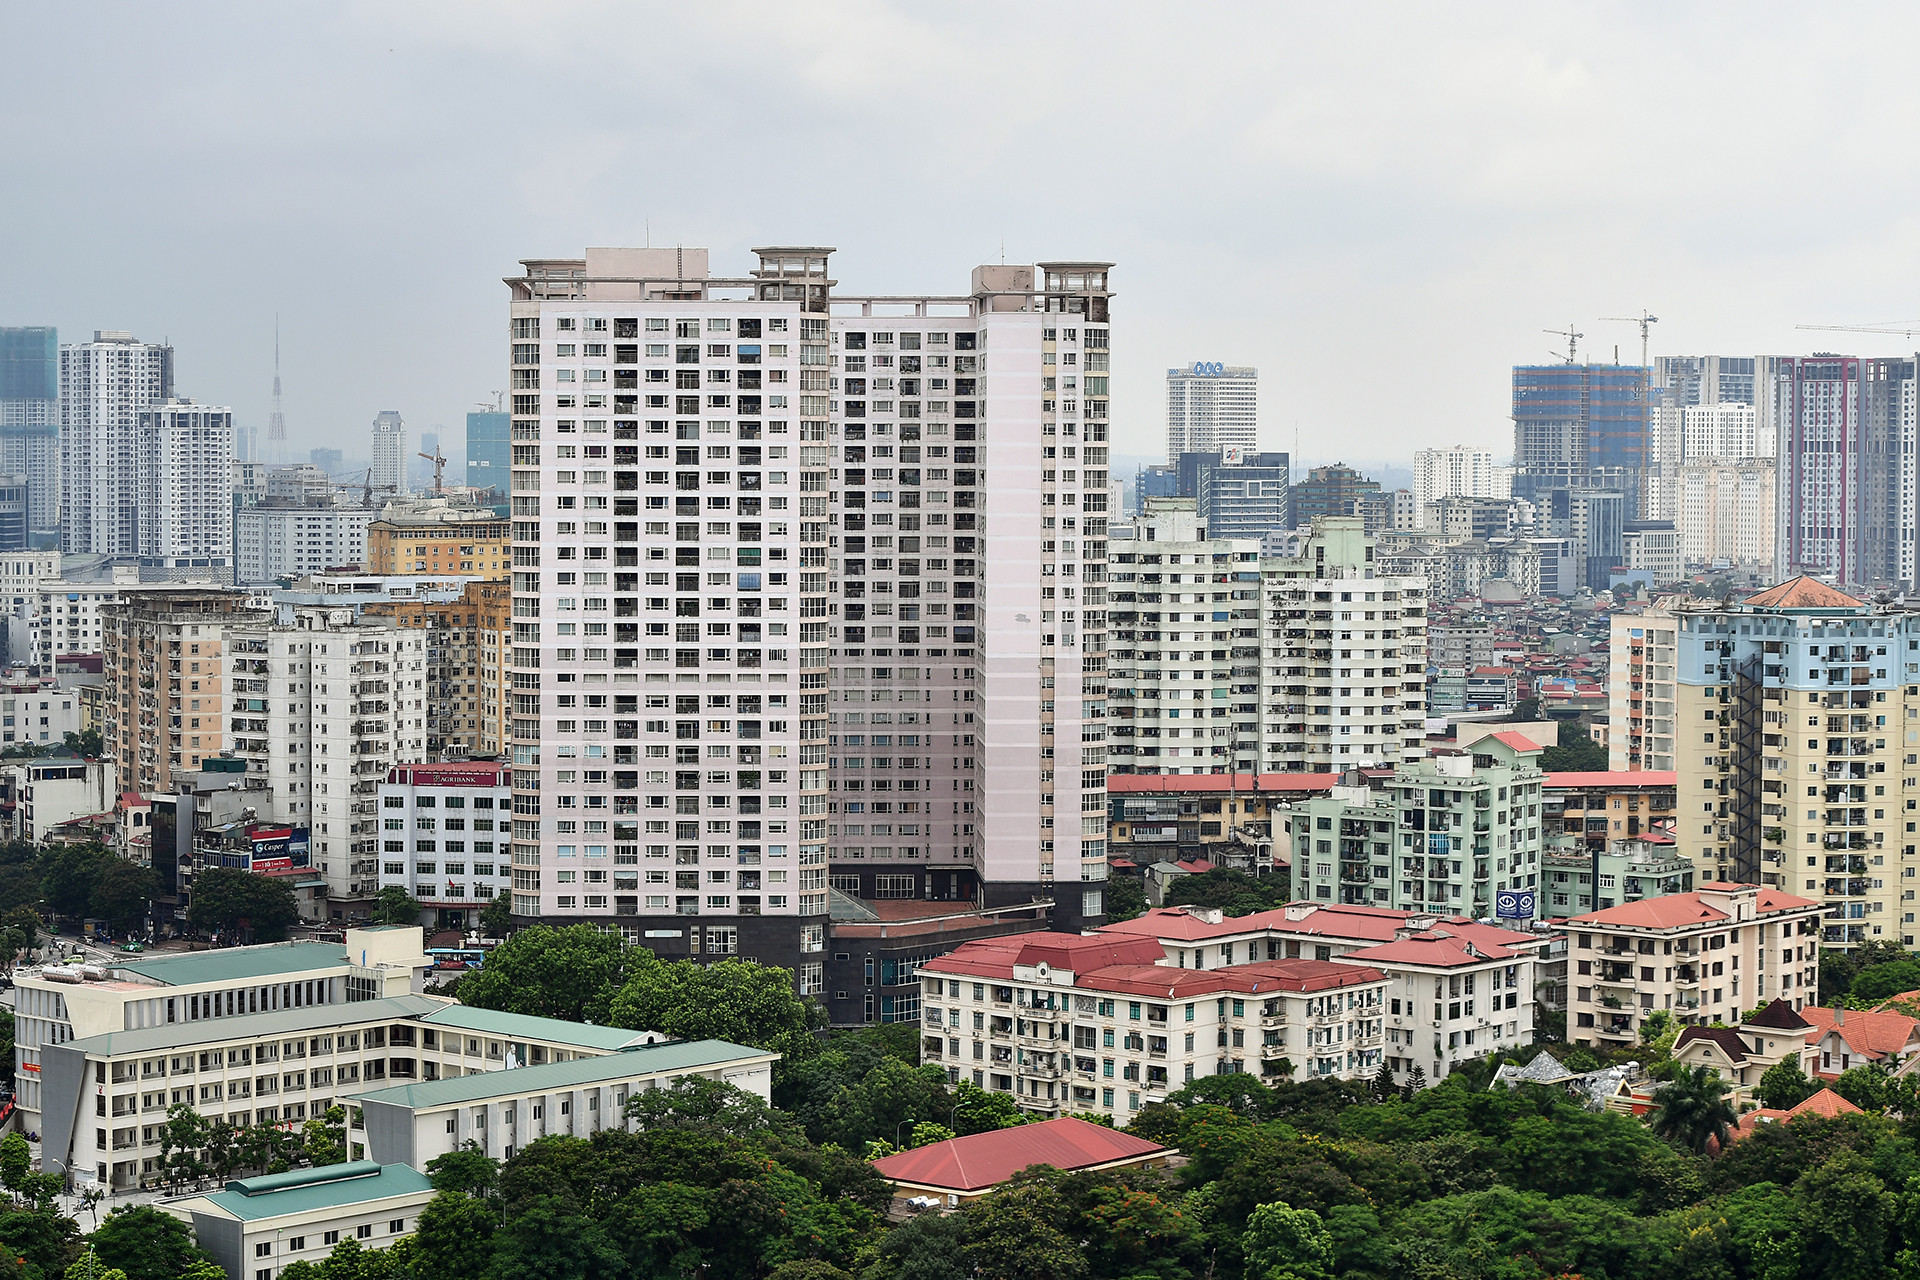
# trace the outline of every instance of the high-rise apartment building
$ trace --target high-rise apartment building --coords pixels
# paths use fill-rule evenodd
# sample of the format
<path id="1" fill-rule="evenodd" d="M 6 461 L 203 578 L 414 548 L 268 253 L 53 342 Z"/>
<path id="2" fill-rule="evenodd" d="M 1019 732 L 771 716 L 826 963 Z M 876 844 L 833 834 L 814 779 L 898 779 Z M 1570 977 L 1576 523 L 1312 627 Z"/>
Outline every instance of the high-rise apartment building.
<path id="1" fill-rule="evenodd" d="M 0 327 L 0 472 L 26 476 L 28 501 L 27 520 L 30 539 L 40 545 L 54 545 L 60 522 L 61 471 L 59 436 L 60 357 L 56 330 L 51 327 Z"/>
<path id="2" fill-rule="evenodd" d="M 233 569 L 233 430 L 231 409 L 170 398 L 139 413 L 136 439 L 138 514 L 137 548 L 143 575 L 158 580 L 232 581 Z"/>
<path id="3" fill-rule="evenodd" d="M 1676 770 L 1680 807 L 1676 836 L 1705 877 L 1766 886 L 1818 900 L 1826 908 L 1821 940 L 1842 948 L 1881 938 L 1911 946 L 1915 928 L 1906 872 L 1920 866 L 1906 806 L 1913 791 L 1906 726 L 1920 703 L 1920 615 L 1870 605 L 1803 575 L 1733 605 L 1677 602 Z"/>
<path id="4" fill-rule="evenodd" d="M 377 894 L 380 821 L 375 809 L 379 789 L 391 765 L 426 759 L 426 637 L 422 631 L 401 628 L 386 618 L 355 618 L 351 609 L 297 605 L 286 623 L 272 616 L 233 619 L 226 625 L 223 652 L 231 709 L 226 746 L 234 757 L 246 761 L 249 786 L 265 781 L 266 803 L 274 820 L 310 829 L 312 865 L 328 882 L 328 916 L 336 919 Z"/>
<path id="5" fill-rule="evenodd" d="M 1409 758 L 1424 749 L 1426 580 L 1375 575 L 1373 542 L 1357 517 L 1329 517 L 1317 522 L 1297 557 L 1262 559 L 1257 540 L 1203 538 L 1189 499 L 1155 499 L 1124 541 L 1116 538 L 1112 551 L 1112 667 L 1108 707 L 1111 766 L 1116 773 L 1159 774 L 1323 770 Z"/>
<path id="6" fill-rule="evenodd" d="M 498 681 L 499 670 L 496 664 L 490 677 L 483 668 L 488 654 L 497 654 L 502 634 L 510 630 L 511 585 L 504 580 L 469 582 L 460 596 L 452 600 L 398 599 L 363 606 L 363 616 L 392 617 L 399 627 L 423 631 L 426 638 L 427 710 L 425 759 L 438 761 L 498 753 L 503 736 L 498 720 L 499 698 L 484 686 L 489 678 Z"/>
<path id="7" fill-rule="evenodd" d="M 1257 369 L 1198 360 L 1183 368 L 1166 371 L 1168 462 L 1176 462 L 1182 453 L 1201 452 L 1219 455 L 1233 448 L 1254 451 L 1257 443 Z M 1063 377 L 1068 375 L 1067 365 L 1058 370 Z"/>
<path id="8" fill-rule="evenodd" d="M 385 410 L 377 414 L 371 429 L 371 466 L 370 481 L 376 493 L 403 495 L 409 492 L 407 480 L 412 451 L 409 446 L 409 431 L 399 411 Z"/>
<path id="9" fill-rule="evenodd" d="M 1179 494 L 1195 500 L 1202 525 L 1215 537 L 1259 539 L 1270 531 L 1292 528 L 1290 458 L 1286 452 L 1255 453 L 1234 448 L 1223 454 L 1182 454 L 1180 472 L 1183 482 L 1191 475 L 1192 491 Z"/>
<path id="10" fill-rule="evenodd" d="M 91 342 L 63 345 L 60 350 L 61 547 L 62 551 L 132 557 L 141 555 L 141 505 L 150 475 L 141 443 L 141 414 L 173 399 L 173 349 L 169 346 L 137 342 L 129 331 L 101 330 Z"/>
<path id="11" fill-rule="evenodd" d="M 475 489 L 495 492 L 504 504 L 508 486 L 510 415 L 504 411 L 477 411 L 466 414 L 465 483 Z"/>
<path id="12" fill-rule="evenodd" d="M 439 928 L 478 928 L 482 909 L 508 887 L 511 810 L 511 766 L 483 761 L 446 764 L 408 764 L 390 768 L 380 789 L 380 888 L 401 887 L 434 912 Z M 611 882 L 638 893 L 640 868 L 631 865 L 616 869 Z M 652 870 L 661 877 L 671 873 L 663 867 Z"/>
<path id="13" fill-rule="evenodd" d="M 705 250 L 590 249 L 583 260 L 531 260 L 511 286 L 515 914 L 604 921 L 671 954 L 751 956 L 796 968 L 804 991 L 822 983 L 828 851 L 853 875 L 901 877 L 916 896 L 1055 901 L 1056 924 L 1099 918 L 1104 869 L 1104 658 L 1109 348 L 1104 264 L 979 268 L 966 295 L 885 301 L 833 295 L 826 248 L 767 248 L 744 278 L 711 277 Z M 604 873 L 632 867 L 672 872 L 623 894 Z"/>
<path id="14" fill-rule="evenodd" d="M 1683 462 L 1708 459 L 1745 459 L 1763 456 L 1759 449 L 1755 410 L 1751 404 L 1723 402 L 1689 407 L 1681 409 L 1682 425 L 1681 458 Z"/>
<path id="15" fill-rule="evenodd" d="M 1508 469 L 1495 467 L 1493 451 L 1465 445 L 1416 450 L 1414 457 L 1415 478 L 1412 491 L 1415 510 L 1415 528 L 1434 528 L 1433 506 L 1442 498 L 1453 497 L 1505 499 L 1510 495 L 1511 475 Z"/>
<path id="16" fill-rule="evenodd" d="M 199 771 L 202 763 L 225 749 L 228 693 L 224 645 L 227 627 L 241 621 L 266 623 L 273 614 L 251 604 L 247 595 L 238 591 L 183 587 L 149 589 L 100 608 L 105 637 L 108 721 L 101 729 L 122 790 L 171 793 L 177 778 Z M 261 687 L 253 694 L 265 714 L 267 673 L 260 672 Z"/>
<path id="17" fill-rule="evenodd" d="M 1672 771 L 1675 767 L 1676 632 L 1672 614 L 1650 607 L 1639 613 L 1613 613 L 1610 624 L 1608 699 L 1609 703 L 1609 768 L 1613 771 Z"/>
<path id="18" fill-rule="evenodd" d="M 271 499 L 242 509 L 235 516 L 235 581 L 244 584 L 264 584 L 286 576 L 299 576 L 366 562 L 368 526 L 379 514 L 369 509 L 300 504 L 284 499 Z"/>
<path id="19" fill-rule="evenodd" d="M 1866 586 L 1912 586 L 1916 577 L 1916 421 L 1920 421 L 1914 359 L 1865 359 L 1848 356 L 1781 357 L 1777 391 L 1779 439 L 1776 558 L 1779 574 L 1806 572 Z"/>
<path id="20" fill-rule="evenodd" d="M 1597 483 L 1620 487 L 1628 502 L 1627 518 L 1639 516 L 1646 469 L 1649 428 L 1647 370 L 1642 366 L 1557 364 L 1541 366 L 1513 366 L 1512 397 L 1515 432 L 1514 462 L 1518 470 L 1512 482 L 1513 495 L 1532 499 L 1537 492 L 1558 488 L 1582 488 Z"/>
<path id="21" fill-rule="evenodd" d="M 1757 360 L 1752 357 L 1708 356 L 1657 356 L 1653 358 L 1652 388 L 1656 405 L 1678 408 L 1736 403 L 1751 406 L 1755 404 L 1758 392 L 1756 380 Z"/>
<path id="22" fill-rule="evenodd" d="M 1328 797 L 1296 801 L 1287 808 L 1285 839 L 1291 844 L 1295 896 L 1302 900 L 1481 917 L 1518 912 L 1519 898 L 1501 904 L 1500 895 L 1538 893 L 1543 867 L 1541 747 L 1518 733 L 1499 733 L 1475 741 L 1468 750 L 1398 763 L 1390 781 L 1377 792 L 1362 786 L 1336 786 Z"/>
<path id="23" fill-rule="evenodd" d="M 1682 554 L 1689 565 L 1746 565 L 1763 574 L 1771 573 L 1775 560 L 1776 512 L 1776 465 L 1772 459 L 1753 459 L 1689 462 L 1680 466 L 1676 491 L 1676 520 L 1681 538 Z"/>
<path id="24" fill-rule="evenodd" d="M 1381 485 L 1342 463 L 1310 468 L 1307 477 L 1294 484 L 1291 499 L 1291 515 L 1295 527 L 1305 527 L 1318 517 L 1358 515 L 1357 506 L 1363 499 L 1380 495 Z"/>

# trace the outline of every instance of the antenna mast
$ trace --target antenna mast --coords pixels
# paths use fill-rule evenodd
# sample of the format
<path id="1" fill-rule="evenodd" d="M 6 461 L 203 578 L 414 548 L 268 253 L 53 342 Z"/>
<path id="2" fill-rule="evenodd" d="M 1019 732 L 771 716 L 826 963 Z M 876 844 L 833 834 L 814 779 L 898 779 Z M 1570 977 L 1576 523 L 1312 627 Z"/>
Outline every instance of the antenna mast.
<path id="1" fill-rule="evenodd" d="M 267 452 L 270 465 L 284 465 L 286 461 L 286 439 L 285 420 L 283 411 L 278 318 L 276 313 L 274 374 L 272 392 L 272 404 L 268 429 Z"/>

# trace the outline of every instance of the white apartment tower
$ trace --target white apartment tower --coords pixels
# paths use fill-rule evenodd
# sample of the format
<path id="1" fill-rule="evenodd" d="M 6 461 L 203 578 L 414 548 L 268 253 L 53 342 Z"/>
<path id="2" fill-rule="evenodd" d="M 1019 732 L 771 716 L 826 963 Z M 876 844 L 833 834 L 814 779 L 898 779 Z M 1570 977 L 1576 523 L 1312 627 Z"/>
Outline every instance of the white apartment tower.
<path id="1" fill-rule="evenodd" d="M 1104 753 L 1081 769 L 1083 724 L 1103 702 L 1107 364 L 1104 266 L 982 267 L 965 296 L 879 300 L 833 296 L 826 248 L 766 248 L 745 277 L 710 277 L 705 250 L 590 249 L 582 260 L 530 260 L 509 284 L 512 370 L 514 909 L 517 916 L 603 921 L 669 955 L 744 955 L 795 968 L 806 992 L 822 983 L 829 848 L 854 869 L 908 879 L 913 895 L 1024 900 L 1050 891 L 1054 876 L 1090 883 L 1058 898 L 1072 924 L 1099 912 L 1104 862 Z"/>
<path id="2" fill-rule="evenodd" d="M 1168 461 L 1177 466 L 1182 453 L 1201 452 L 1223 455 L 1232 447 L 1251 451 L 1256 448 L 1257 400 L 1257 369 L 1198 360 L 1185 367 L 1167 370 Z"/>
<path id="3" fill-rule="evenodd" d="M 1496 467 L 1492 451 L 1464 445 L 1416 450 L 1414 457 L 1415 477 L 1413 491 L 1415 528 L 1430 528 L 1434 522 L 1430 507 L 1444 497 L 1507 497 L 1510 493 L 1511 475 Z"/>
<path id="4" fill-rule="evenodd" d="M 136 447 L 138 462 L 138 549 L 145 578 L 231 581 L 233 561 L 233 430 L 231 409 L 171 398 L 139 413 Z"/>
<path id="5" fill-rule="evenodd" d="M 376 494 L 402 495 L 408 492 L 406 480 L 411 453 L 408 442 L 409 434 L 405 421 L 399 411 L 387 410 L 377 414 L 371 429 L 371 467 L 370 482 Z"/>
<path id="6" fill-rule="evenodd" d="M 69 553 L 139 556 L 143 469 L 139 442 L 141 414 L 173 398 L 173 350 L 170 346 L 138 342 L 129 331 L 97 330 L 92 342 L 63 345 L 60 350 L 60 433 L 62 480 L 61 549 Z"/>
<path id="7" fill-rule="evenodd" d="M 231 704 L 226 744 L 231 754 L 247 761 L 248 787 L 266 786 L 272 820 L 310 828 L 313 865 L 327 881 L 331 915 L 378 894 L 380 823 L 376 810 L 380 787 L 392 765 L 426 759 L 426 630 L 399 627 L 389 618 L 355 620 L 353 610 L 305 606 L 288 610 L 283 618 L 249 618 L 228 623 L 225 636 L 226 675 Z"/>

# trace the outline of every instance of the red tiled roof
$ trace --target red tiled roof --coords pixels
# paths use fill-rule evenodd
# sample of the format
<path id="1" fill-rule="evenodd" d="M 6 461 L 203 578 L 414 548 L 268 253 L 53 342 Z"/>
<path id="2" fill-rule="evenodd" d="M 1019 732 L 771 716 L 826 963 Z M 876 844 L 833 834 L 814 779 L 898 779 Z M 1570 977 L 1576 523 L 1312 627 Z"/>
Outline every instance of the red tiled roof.
<path id="1" fill-rule="evenodd" d="M 1348 954 L 1348 959 L 1376 964 L 1408 964 L 1428 967 L 1451 968 L 1474 965 L 1488 961 L 1517 958 L 1523 954 L 1498 945 L 1474 941 L 1445 926 L 1387 943 L 1357 950 Z"/>
<path id="2" fill-rule="evenodd" d="M 1044 1164 L 1068 1171 L 1152 1156 L 1167 1150 L 1159 1144 L 1069 1116 L 1032 1124 L 960 1137 L 900 1152 L 873 1162 L 874 1168 L 885 1177 L 902 1182 L 957 1191 L 976 1191 L 1000 1184 L 1030 1165 Z"/>
<path id="3" fill-rule="evenodd" d="M 1573 771 L 1569 772 L 1549 772 L 1546 776 L 1546 786 L 1548 790 L 1582 787 L 1674 787 L 1677 782 L 1677 771 Z"/>
<path id="4" fill-rule="evenodd" d="M 1864 602 L 1806 575 L 1800 575 L 1747 598 L 1743 603 L 1749 606 L 1771 608 L 1861 608 Z"/>
<path id="5" fill-rule="evenodd" d="M 1154 908 L 1136 919 L 1104 925 L 1099 932 L 1144 935 L 1167 940 L 1191 942 L 1267 931 L 1387 944 L 1394 942 L 1396 933 L 1406 927 L 1408 920 L 1425 913 L 1360 906 L 1324 906 L 1301 904 L 1308 906 L 1303 918 L 1291 919 L 1287 908 L 1223 918 L 1217 925 L 1178 908 Z M 1436 920 L 1426 936 L 1439 933 L 1471 942 L 1483 951 L 1510 950 L 1538 945 L 1543 938 L 1481 924 L 1461 916 Z"/>
<path id="6" fill-rule="evenodd" d="M 1734 1138 L 1744 1137 L 1764 1123 L 1785 1123 L 1800 1115 L 1813 1114 L 1831 1118 L 1846 1114 L 1860 1113 L 1861 1109 L 1830 1089 L 1823 1088 L 1791 1109 L 1786 1110 L 1767 1108 L 1757 1109 L 1741 1117 L 1738 1127 L 1730 1136 Z"/>
<path id="7" fill-rule="evenodd" d="M 1847 1009 L 1843 1020 L 1836 1020 L 1836 1009 L 1820 1006 L 1808 1006 L 1801 1010 L 1801 1016 L 1815 1028 L 1812 1039 L 1819 1040 L 1832 1033 L 1840 1037 L 1852 1052 L 1870 1060 L 1903 1051 L 1914 1039 L 1920 1020 L 1901 1014 Z"/>
<path id="8" fill-rule="evenodd" d="M 1108 792 L 1117 794 L 1213 791 L 1279 792 L 1294 793 L 1329 790 L 1338 782 L 1338 774 L 1330 773 L 1284 772 L 1259 774 L 1202 774 L 1160 775 L 1116 774 L 1108 778 Z"/>
<path id="9" fill-rule="evenodd" d="M 1383 980 L 1378 970 L 1361 965 L 1294 959 L 1271 960 L 1207 970 L 1180 968 L 1162 963 L 1165 953 L 1156 939 L 1099 934 L 1076 938 L 1071 935 L 1032 933 L 972 941 L 921 966 L 922 972 L 1011 980 L 1016 965 L 1029 966 L 1042 961 L 1074 973 L 1077 988 L 1152 996 L 1168 999 L 1194 998 L 1222 991 L 1319 991 Z M 1048 938 L 1064 938 L 1079 944 L 1077 957 L 1050 959 Z"/>
<path id="10" fill-rule="evenodd" d="M 1174 865 L 1181 870 L 1189 873 L 1200 874 L 1215 869 L 1215 864 L 1203 859 L 1178 860 Z"/>
<path id="11" fill-rule="evenodd" d="M 1542 747 L 1532 739 L 1516 731 L 1509 730 L 1490 735 L 1494 739 L 1516 751 L 1529 752 L 1542 751 Z"/>
<path id="12" fill-rule="evenodd" d="M 1657 896 L 1570 918 L 1568 924 L 1603 924 L 1645 928 L 1665 929 L 1729 919 L 1728 914 L 1705 901 L 1700 890 L 1695 892 Z M 1761 887 L 1756 898 L 1757 910 L 1762 914 L 1779 911 L 1819 906 L 1817 902 Z M 1744 886 L 1726 885 L 1725 889 Z"/>

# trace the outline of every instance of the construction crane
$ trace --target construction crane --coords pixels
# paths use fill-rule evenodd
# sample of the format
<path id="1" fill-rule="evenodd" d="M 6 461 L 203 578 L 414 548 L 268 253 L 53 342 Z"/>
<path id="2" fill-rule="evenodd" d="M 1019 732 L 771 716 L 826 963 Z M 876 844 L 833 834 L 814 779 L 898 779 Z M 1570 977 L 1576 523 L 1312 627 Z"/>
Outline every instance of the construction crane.
<path id="1" fill-rule="evenodd" d="M 371 480 L 372 468 L 368 468 L 366 472 L 361 505 L 362 509 L 370 509 L 372 495 L 376 487 L 384 493 L 395 491 L 395 486 L 391 484 L 374 485 Z"/>
<path id="2" fill-rule="evenodd" d="M 1920 334 L 1920 326 L 1910 327 L 1892 327 L 1857 325 L 1829 325 L 1801 324 L 1794 327 L 1798 330 L 1865 333 L 1895 335 L 1912 338 Z"/>
<path id="3" fill-rule="evenodd" d="M 420 451 L 417 456 L 434 464 L 434 479 L 433 492 L 439 496 L 444 496 L 443 470 L 447 461 L 436 444 L 436 452 L 430 455 Z"/>
<path id="4" fill-rule="evenodd" d="M 1648 363 L 1649 349 L 1649 331 L 1652 324 L 1658 322 L 1658 317 L 1653 316 L 1643 309 L 1642 313 L 1635 317 L 1600 317 L 1604 321 L 1618 321 L 1638 324 L 1642 341 L 1642 367 L 1651 368 Z"/>
<path id="5" fill-rule="evenodd" d="M 1566 338 L 1568 342 L 1568 350 L 1565 362 L 1570 365 L 1576 362 L 1577 354 L 1577 343 L 1584 334 L 1574 330 L 1570 323 L 1568 331 L 1544 329 L 1543 332 Z"/>

